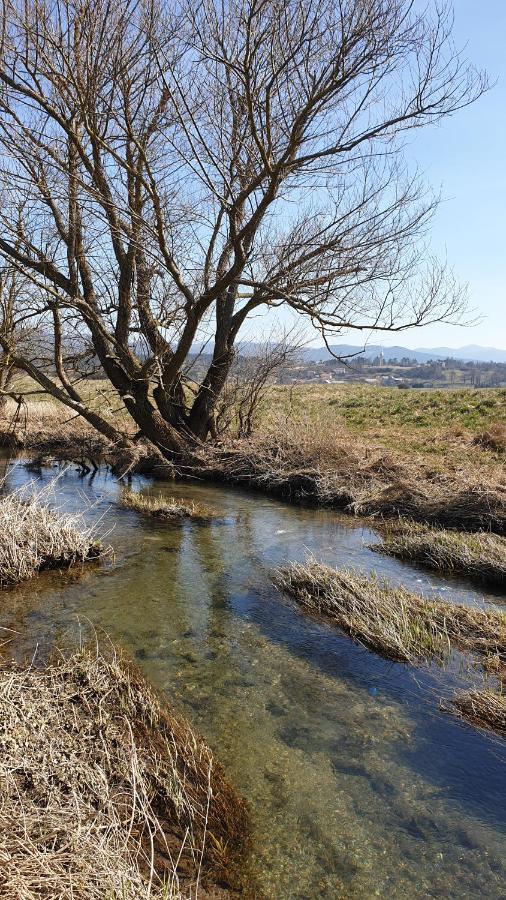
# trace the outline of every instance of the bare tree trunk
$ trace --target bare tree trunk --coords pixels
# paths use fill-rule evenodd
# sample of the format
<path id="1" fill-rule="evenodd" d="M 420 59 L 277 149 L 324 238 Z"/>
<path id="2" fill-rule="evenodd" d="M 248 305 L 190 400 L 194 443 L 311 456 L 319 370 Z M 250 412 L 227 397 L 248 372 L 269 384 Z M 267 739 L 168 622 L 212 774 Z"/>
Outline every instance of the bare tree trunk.
<path id="1" fill-rule="evenodd" d="M 216 353 L 196 397 L 189 416 L 189 426 L 191 433 L 202 440 L 206 439 L 210 431 L 218 399 L 226 382 L 234 357 L 234 351 L 230 349 L 218 355 Z"/>
<path id="2" fill-rule="evenodd" d="M 212 432 L 216 406 L 230 372 L 238 333 L 246 319 L 283 306 L 328 339 L 347 330 L 387 332 L 458 319 L 466 303 L 462 291 L 437 263 L 417 268 L 416 241 L 423 236 L 437 203 L 399 161 L 406 131 L 434 123 L 475 100 L 487 87 L 486 77 L 464 63 L 452 46 L 450 8 L 435 2 L 432 15 L 409 0 L 288 0 L 281 2 L 194 0 L 4 0 L 0 14 L 0 150 L 9 162 L 0 173 L 0 289 L 2 258 L 11 272 L 1 295 L 0 343 L 42 387 L 113 440 L 131 440 L 86 400 L 80 386 L 91 366 L 106 378 L 142 434 L 168 455 L 185 456 Z M 214 321 L 214 348 L 210 365 L 197 386 L 185 380 L 195 343 Z"/>

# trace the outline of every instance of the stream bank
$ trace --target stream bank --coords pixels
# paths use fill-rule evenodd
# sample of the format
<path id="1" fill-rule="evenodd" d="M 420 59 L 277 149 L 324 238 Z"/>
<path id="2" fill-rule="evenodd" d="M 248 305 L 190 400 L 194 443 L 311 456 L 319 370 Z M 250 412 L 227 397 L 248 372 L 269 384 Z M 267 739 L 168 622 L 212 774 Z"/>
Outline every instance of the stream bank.
<path id="1" fill-rule="evenodd" d="M 41 659 L 51 646 L 81 642 L 93 629 L 105 631 L 131 655 L 151 682 L 176 703 L 213 750 L 237 790 L 248 799 L 252 821 L 252 870 L 267 898 L 395 898 L 441 896 L 463 899 L 501 897 L 505 878 L 506 812 L 500 798 L 506 793 L 505 745 L 450 718 L 433 703 L 441 688 L 437 675 L 380 659 L 324 625 L 307 619 L 271 587 L 271 569 L 312 552 L 330 566 L 351 566 L 366 573 L 371 570 L 430 598 L 435 594 L 472 606 L 500 608 L 505 598 L 496 590 L 479 591 L 463 578 L 447 578 L 368 550 L 376 535 L 369 526 L 328 510 L 289 506 L 261 495 L 199 484 L 155 483 L 135 476 L 132 488 L 193 500 L 214 509 L 217 518 L 205 527 L 154 522 L 118 506 L 122 485 L 107 471 L 83 479 L 70 469 L 59 476 L 58 502 L 64 509 L 94 503 L 87 516 L 103 515 L 116 556 L 81 576 L 47 574 L 4 595 L 0 619 L 14 654 L 23 659 L 37 647 Z M 35 477 L 19 465 L 8 469 L 7 482 L 9 490 Z M 445 690 L 452 695 L 459 682 L 459 672 L 448 672 Z M 54 473 L 42 469 L 35 485 L 47 484 Z"/>

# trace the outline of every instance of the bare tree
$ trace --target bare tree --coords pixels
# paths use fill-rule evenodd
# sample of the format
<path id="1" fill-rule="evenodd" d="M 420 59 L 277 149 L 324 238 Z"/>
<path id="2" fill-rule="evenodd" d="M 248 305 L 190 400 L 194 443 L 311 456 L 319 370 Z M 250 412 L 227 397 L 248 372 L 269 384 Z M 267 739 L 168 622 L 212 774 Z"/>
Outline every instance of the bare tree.
<path id="1" fill-rule="evenodd" d="M 12 267 L 6 266 L 0 270 L 0 326 L 2 333 L 6 335 L 7 341 L 7 346 L 12 346 L 15 330 L 15 305 L 20 301 L 19 290 L 19 275 Z M 15 365 L 12 353 L 8 350 L 1 350 L 0 355 L 0 412 L 4 411 L 15 372 Z"/>
<path id="2" fill-rule="evenodd" d="M 486 87 L 485 78 L 462 61 L 451 42 L 451 10 L 445 6 L 419 12 L 408 0 L 119 0 L 4 0 L 0 54 L 0 138 L 4 200 L 0 215 L 0 252 L 33 283 L 31 318 L 54 341 L 53 370 L 24 350 L 15 360 L 48 391 L 89 418 L 89 410 L 66 371 L 78 369 L 71 337 L 79 332 L 142 433 L 166 453 L 185 453 L 192 441 L 206 438 L 231 366 L 238 334 L 248 315 L 286 305 L 318 329 L 325 340 L 344 329 L 391 331 L 459 318 L 463 296 L 441 265 L 429 261 L 422 272 L 420 245 L 437 202 L 402 164 L 402 139 L 406 132 L 438 121 L 474 100 Z M 212 359 L 194 397 L 185 390 L 185 367 L 195 339 L 212 327 Z M 13 350 L 5 333 L 0 338 L 5 353 Z M 95 426 L 108 433 L 110 425 L 96 417 Z"/>
<path id="3" fill-rule="evenodd" d="M 291 333 L 277 340 L 271 339 L 259 344 L 253 353 L 241 353 L 240 345 L 223 389 L 216 404 L 210 431 L 217 437 L 227 434 L 239 439 L 250 437 L 257 426 L 262 405 L 266 399 L 269 387 L 282 370 L 288 367 L 297 359 L 302 340 Z"/>

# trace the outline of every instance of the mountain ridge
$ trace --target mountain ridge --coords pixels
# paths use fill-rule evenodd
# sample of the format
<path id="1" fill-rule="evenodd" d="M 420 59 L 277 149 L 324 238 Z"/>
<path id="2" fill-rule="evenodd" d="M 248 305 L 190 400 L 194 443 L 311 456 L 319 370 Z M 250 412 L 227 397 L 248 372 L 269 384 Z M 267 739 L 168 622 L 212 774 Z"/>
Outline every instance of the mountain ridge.
<path id="1" fill-rule="evenodd" d="M 386 346 L 378 344 L 360 345 L 346 344 L 332 344 L 329 350 L 326 346 L 319 347 L 305 346 L 300 349 L 299 356 L 306 362 L 324 362 L 336 357 L 347 358 L 359 357 L 368 358 L 378 356 L 382 352 L 386 361 L 397 359 L 407 358 L 422 362 L 451 359 L 466 362 L 483 362 L 506 363 L 506 350 L 478 345 L 467 345 L 460 348 L 437 347 L 433 348 L 421 348 L 411 349 L 401 345 L 391 346 Z M 238 342 L 237 349 L 238 353 L 243 356 L 257 356 L 266 345 L 253 341 Z M 206 356 L 213 352 L 213 342 L 208 342 L 204 344 L 198 344 L 193 347 L 193 354 L 202 353 Z"/>

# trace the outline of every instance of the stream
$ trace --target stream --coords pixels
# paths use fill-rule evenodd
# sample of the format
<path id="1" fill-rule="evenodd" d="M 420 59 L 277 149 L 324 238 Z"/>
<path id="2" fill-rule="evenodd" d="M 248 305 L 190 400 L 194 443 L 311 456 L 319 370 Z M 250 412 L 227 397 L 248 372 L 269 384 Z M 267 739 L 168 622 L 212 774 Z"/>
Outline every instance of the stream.
<path id="1" fill-rule="evenodd" d="M 202 734 L 251 808 L 254 846 L 250 867 L 265 897 L 277 900 L 312 900 L 319 898 L 506 898 L 506 744 L 462 724 L 439 708 L 439 697 L 452 695 L 459 671 L 443 673 L 384 661 L 323 624 L 306 617 L 272 587 L 268 573 L 279 564 L 305 558 L 309 552 L 330 565 L 372 570 L 418 592 L 468 604 L 500 605 L 505 599 L 455 578 L 444 578 L 373 552 L 366 546 L 378 536 L 359 522 L 329 510 L 295 507 L 255 494 L 200 484 L 151 484 L 147 479 L 133 478 L 133 489 L 202 501 L 220 516 L 211 525 L 156 523 L 116 504 L 123 486 L 107 472 L 85 479 L 69 468 L 59 475 L 50 503 L 67 511 L 84 508 L 87 521 L 100 521 L 100 530 L 114 547 L 114 559 L 90 566 L 80 575 L 47 573 L 2 595 L 0 633 L 18 657 L 46 654 L 55 643 L 66 647 L 88 638 L 93 630 L 124 646 L 151 680 Z M 58 470 L 29 473 L 20 462 L 4 462 L 6 490 L 31 483 L 35 491 L 51 482 Z"/>

